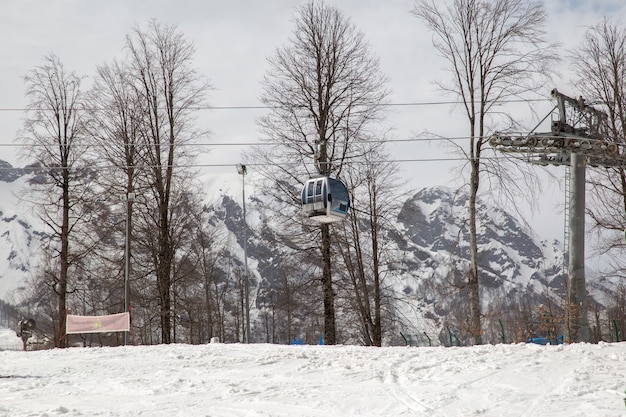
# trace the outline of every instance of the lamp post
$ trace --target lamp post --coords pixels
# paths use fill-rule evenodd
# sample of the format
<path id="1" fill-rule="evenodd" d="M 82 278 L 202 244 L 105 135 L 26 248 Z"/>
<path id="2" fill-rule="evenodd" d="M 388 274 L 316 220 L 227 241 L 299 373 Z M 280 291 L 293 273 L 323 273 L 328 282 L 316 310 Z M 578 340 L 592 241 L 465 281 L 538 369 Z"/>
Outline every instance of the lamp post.
<path id="1" fill-rule="evenodd" d="M 247 173 L 246 165 L 242 164 L 236 164 L 238 174 L 242 175 L 243 218 L 242 222 L 243 224 L 244 238 L 243 242 L 244 252 L 244 284 L 245 320 L 246 324 L 245 337 L 245 342 L 250 344 L 250 334 L 251 336 L 250 323 L 249 290 L 248 258 L 247 253 L 247 229 L 246 214 L 245 191 L 245 176 Z"/>
<path id="2" fill-rule="evenodd" d="M 129 192 L 123 197 L 123 201 L 126 203 L 125 248 L 125 262 L 124 285 L 124 311 L 129 313 L 130 303 L 129 297 L 130 293 L 130 284 L 129 280 L 130 264 L 130 214 L 131 210 L 130 207 L 135 198 L 135 193 Z M 130 331 L 125 332 L 124 345 L 130 345 Z"/>

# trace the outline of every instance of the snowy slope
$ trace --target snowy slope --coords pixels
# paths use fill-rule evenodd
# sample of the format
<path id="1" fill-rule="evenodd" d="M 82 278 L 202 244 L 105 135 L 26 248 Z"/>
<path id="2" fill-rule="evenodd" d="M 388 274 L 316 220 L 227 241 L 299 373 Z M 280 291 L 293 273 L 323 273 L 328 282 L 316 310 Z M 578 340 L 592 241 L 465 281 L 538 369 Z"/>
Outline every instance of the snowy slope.
<path id="1" fill-rule="evenodd" d="M 0 351 L 9 350 L 23 350 L 23 343 L 21 339 L 16 335 L 16 332 L 10 329 L 0 327 Z"/>
<path id="2" fill-rule="evenodd" d="M 491 345 L 460 348 L 376 348 L 337 346 L 298 346 L 215 344 L 205 345 L 169 345 L 109 348 L 74 348 L 32 352 L 0 351 L 0 416 L 137 416 L 162 417 L 313 416 L 370 416 L 453 417 L 484 416 L 616 417 L 625 415 L 624 392 L 626 385 L 626 343 L 601 345 L 580 344 L 553 346 L 525 345 Z"/>
<path id="3" fill-rule="evenodd" d="M 11 181 L 7 183 L 6 178 L 0 178 L 0 226 L 0 299 L 8 301 L 12 299 L 13 291 L 21 286 L 29 276 L 34 262 L 32 256 L 38 246 L 41 227 L 36 227 L 39 223 L 32 214 L 19 200 L 18 196 L 25 186 L 29 176 L 21 176 L 17 178 L 10 177 Z"/>

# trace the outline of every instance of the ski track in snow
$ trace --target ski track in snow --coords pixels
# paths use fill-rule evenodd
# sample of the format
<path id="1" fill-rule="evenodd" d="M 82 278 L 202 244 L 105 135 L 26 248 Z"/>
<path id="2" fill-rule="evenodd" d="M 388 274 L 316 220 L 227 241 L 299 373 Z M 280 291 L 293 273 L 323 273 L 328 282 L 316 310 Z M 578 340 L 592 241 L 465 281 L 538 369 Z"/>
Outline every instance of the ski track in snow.
<path id="1" fill-rule="evenodd" d="M 212 417 L 319 416 L 431 416 L 435 417 L 498 416 L 625 416 L 624 389 L 626 385 L 626 343 L 605 344 L 578 344 L 561 346 L 507 345 L 443 348 L 324 346 L 239 345 L 235 344 L 134 346 L 111 348 L 75 348 L 33 352 L 0 351 L 0 416 L 208 416 Z"/>

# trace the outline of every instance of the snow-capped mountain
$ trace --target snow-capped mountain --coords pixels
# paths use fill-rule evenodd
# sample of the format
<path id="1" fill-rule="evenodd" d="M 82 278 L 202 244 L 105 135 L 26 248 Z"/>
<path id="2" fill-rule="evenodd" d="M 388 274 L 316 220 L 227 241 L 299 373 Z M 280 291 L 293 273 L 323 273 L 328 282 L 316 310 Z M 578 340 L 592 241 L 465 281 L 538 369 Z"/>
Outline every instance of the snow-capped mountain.
<path id="1" fill-rule="evenodd" d="M 416 335 L 426 334 L 441 338 L 442 329 L 449 325 L 459 327 L 459 323 L 452 324 L 448 318 L 454 309 L 467 317 L 464 289 L 469 265 L 468 228 L 466 224 L 467 212 L 467 194 L 443 187 L 433 187 L 420 190 L 405 202 L 397 216 L 396 224 L 380 233 L 387 241 L 386 255 L 388 264 L 385 285 L 390 297 L 398 301 L 394 308 L 398 315 L 405 318 L 402 330 Z M 563 256 L 560 242 L 542 240 L 513 215 L 479 200 L 478 209 L 480 282 L 482 302 L 487 321 L 488 312 L 498 316 L 503 310 L 511 310 L 511 303 L 520 299 L 529 305 L 537 306 L 550 305 L 557 311 L 561 307 L 565 289 L 566 275 L 563 268 Z M 248 222 L 252 229 L 249 233 L 248 253 L 254 267 L 251 275 L 256 286 L 254 305 L 259 311 L 273 309 L 270 298 L 280 284 L 280 277 L 298 275 L 279 261 L 290 255 L 270 240 L 282 225 L 270 222 L 266 202 L 254 198 L 254 190 L 248 200 Z M 222 209 L 217 211 L 213 223 L 221 221 L 230 232 L 231 240 L 241 246 L 241 199 L 237 197 L 242 183 L 230 187 L 220 186 L 211 193 L 219 196 L 217 203 Z"/>
<path id="2" fill-rule="evenodd" d="M 431 316 L 439 327 L 446 326 L 452 311 L 458 311 L 457 315 L 468 314 L 465 298 L 465 284 L 469 267 L 469 228 L 467 224 L 467 194 L 443 187 L 434 187 L 421 190 L 404 203 L 397 220 L 397 231 L 392 232 L 400 250 L 404 253 L 402 264 L 410 278 L 404 281 L 413 283 L 404 291 L 413 293 L 427 304 L 432 306 Z M 482 308 L 486 323 L 490 322 L 490 316 L 501 325 L 503 320 L 514 320 L 514 313 L 520 308 L 518 301 L 535 306 L 554 306 L 554 310 L 559 310 L 565 293 L 566 273 L 563 268 L 563 256 L 560 242 L 541 240 L 511 214 L 479 200 L 477 204 L 479 238 L 479 274 Z M 492 322 L 493 332 L 499 332 Z M 540 311 L 531 311 L 538 316 Z"/>
<path id="3" fill-rule="evenodd" d="M 401 295 L 401 299 L 394 309 L 410 328 L 409 332 L 434 334 L 441 333 L 451 322 L 449 318 L 453 311 L 458 310 L 457 317 L 466 313 L 463 301 L 464 284 L 469 266 L 467 214 L 467 194 L 444 187 L 432 187 L 421 190 L 405 201 L 397 216 L 395 225 L 383 231 L 387 244 L 387 260 L 386 287 Z M 512 301 L 521 298 L 532 304 L 561 303 L 565 286 L 561 245 L 558 241 L 543 241 L 512 215 L 482 201 L 478 201 L 479 251 L 481 294 L 484 313 L 508 310 Z M 0 299 L 11 302 L 13 292 L 29 278 L 37 258 L 37 247 L 43 228 L 36 218 L 21 208 L 17 195 L 27 184 L 32 174 L 26 169 L 17 169 L 2 161 L 0 165 L 0 187 L 4 197 L 0 203 Z M 269 220 L 268 205 L 255 195 L 254 181 L 247 181 L 246 188 L 249 266 L 250 270 L 253 317 L 261 321 L 261 311 L 267 312 L 283 277 L 298 275 L 293 262 L 287 265 L 283 262 L 288 252 L 276 243 L 275 236 L 281 226 Z M 207 203 L 211 208 L 207 225 L 223 228 L 220 243 L 224 246 L 227 257 L 242 266 L 243 252 L 241 177 L 227 174 L 205 181 Z"/>
<path id="4" fill-rule="evenodd" d="M 42 226 L 36 218 L 28 211 L 20 200 L 19 196 L 28 185 L 30 178 L 28 169 L 15 168 L 5 161 L 0 161 L 0 193 L 2 197 L 0 201 L 0 300 L 11 301 L 14 290 L 20 287 L 29 277 L 36 259 L 35 255 L 41 236 Z"/>
<path id="5" fill-rule="evenodd" d="M 524 226 L 513 215 L 479 200 L 477 204 L 478 222 L 479 265 L 482 288 L 510 291 L 514 290 L 540 293 L 548 286 L 559 291 L 564 288 L 563 256 L 560 242 L 542 240 Z M 399 234 L 398 239 L 408 250 L 416 253 L 417 260 L 415 264 L 423 276 L 434 277 L 442 267 L 442 258 L 461 262 L 458 273 L 467 270 L 463 266 L 469 258 L 469 227 L 465 224 L 467 217 L 467 195 L 447 188 L 435 187 L 421 190 L 406 202 L 398 215 Z"/>

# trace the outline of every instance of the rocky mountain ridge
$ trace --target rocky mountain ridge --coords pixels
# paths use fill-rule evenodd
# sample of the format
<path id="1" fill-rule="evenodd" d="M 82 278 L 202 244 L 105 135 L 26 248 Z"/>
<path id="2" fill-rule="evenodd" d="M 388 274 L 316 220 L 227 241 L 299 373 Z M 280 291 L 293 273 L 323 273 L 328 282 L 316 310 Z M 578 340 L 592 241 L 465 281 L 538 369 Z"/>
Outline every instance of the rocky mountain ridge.
<path id="1" fill-rule="evenodd" d="M 404 202 L 393 227 L 384 230 L 392 260 L 388 285 L 404 295 L 403 304 L 395 307 L 412 324 L 414 333 L 441 332 L 449 322 L 446 318 L 459 306 L 468 267 L 468 231 L 466 226 L 467 194 L 444 187 L 431 187 L 420 190 Z M 478 207 L 480 280 L 483 309 L 487 312 L 499 303 L 518 297 L 524 297 L 539 304 L 549 302 L 558 304 L 565 291 L 566 275 L 563 271 L 563 256 L 560 242 L 542 240 L 509 213 L 480 201 Z M 15 196 L 22 187 L 28 187 L 28 177 L 34 175 L 27 169 L 14 168 L 4 161 L 0 161 L 0 185 L 6 197 L 0 204 L 0 299 L 12 303 L 15 292 L 29 277 L 33 270 L 37 257 L 37 245 L 43 229 L 36 219 L 19 208 L 19 201 Z M 248 191 L 248 218 L 249 234 L 248 253 L 254 286 L 251 306 L 258 311 L 266 309 L 267 297 L 278 276 L 284 273 L 278 261 L 283 254 L 271 238 L 275 226 L 265 220 L 265 204 L 254 197 L 254 189 Z M 231 256 L 242 258 L 242 208 L 237 197 L 241 185 L 238 181 L 207 185 L 213 209 L 208 221 L 209 225 L 221 224 L 228 232 Z"/>

